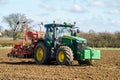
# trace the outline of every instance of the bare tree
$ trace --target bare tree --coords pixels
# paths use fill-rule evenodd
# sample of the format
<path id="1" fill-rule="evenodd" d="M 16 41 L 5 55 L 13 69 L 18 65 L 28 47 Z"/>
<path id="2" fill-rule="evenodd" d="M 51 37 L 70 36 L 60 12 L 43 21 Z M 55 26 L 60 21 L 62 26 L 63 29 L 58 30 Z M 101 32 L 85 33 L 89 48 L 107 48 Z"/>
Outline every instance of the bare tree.
<path id="1" fill-rule="evenodd" d="M 27 19 L 25 15 L 23 14 L 18 13 L 16 14 L 11 14 L 5 17 L 4 16 L 4 20 L 7 24 L 8 22 L 9 27 L 11 28 L 12 32 L 11 34 L 13 35 L 13 40 L 16 40 L 17 39 L 17 35 L 19 31 L 20 31 L 22 27 L 21 28 L 22 22 L 26 22 L 31 23 L 33 21 L 31 19 Z"/>

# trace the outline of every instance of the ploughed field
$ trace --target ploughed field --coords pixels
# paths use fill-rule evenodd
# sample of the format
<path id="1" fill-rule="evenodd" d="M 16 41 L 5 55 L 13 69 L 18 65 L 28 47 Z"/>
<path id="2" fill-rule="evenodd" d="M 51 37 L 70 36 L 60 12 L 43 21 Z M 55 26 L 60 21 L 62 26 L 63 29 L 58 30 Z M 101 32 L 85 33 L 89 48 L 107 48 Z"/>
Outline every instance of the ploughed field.
<path id="1" fill-rule="evenodd" d="M 101 60 L 99 60 L 95 61 L 94 65 L 89 66 L 87 65 L 80 65 L 76 62 L 78 61 L 74 61 L 72 66 L 65 66 L 57 65 L 54 63 L 53 63 L 50 65 L 37 65 L 33 59 L 29 59 L 15 58 L 9 58 L 8 59 L 7 54 L 10 50 L 11 49 L 0 49 L 0 80 L 120 80 L 120 50 L 101 50 Z"/>

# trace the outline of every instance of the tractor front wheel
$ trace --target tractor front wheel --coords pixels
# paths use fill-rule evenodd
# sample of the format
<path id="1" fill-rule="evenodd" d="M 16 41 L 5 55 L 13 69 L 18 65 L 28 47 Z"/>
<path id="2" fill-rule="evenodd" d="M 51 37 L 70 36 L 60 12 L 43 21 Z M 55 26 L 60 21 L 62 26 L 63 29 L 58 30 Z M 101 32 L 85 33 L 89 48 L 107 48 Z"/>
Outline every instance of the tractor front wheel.
<path id="1" fill-rule="evenodd" d="M 47 51 L 46 45 L 45 47 L 44 43 L 41 42 L 37 44 L 34 50 L 34 58 L 37 64 L 47 64 L 49 61 Z"/>
<path id="2" fill-rule="evenodd" d="M 56 58 L 57 63 L 60 65 L 71 65 L 73 60 L 73 54 L 71 49 L 67 46 L 60 46 L 57 51 Z"/>
<path id="3" fill-rule="evenodd" d="M 80 64 L 83 64 L 92 65 L 94 61 L 92 60 L 83 60 L 85 61 L 81 60 L 78 60 L 79 65 Z"/>

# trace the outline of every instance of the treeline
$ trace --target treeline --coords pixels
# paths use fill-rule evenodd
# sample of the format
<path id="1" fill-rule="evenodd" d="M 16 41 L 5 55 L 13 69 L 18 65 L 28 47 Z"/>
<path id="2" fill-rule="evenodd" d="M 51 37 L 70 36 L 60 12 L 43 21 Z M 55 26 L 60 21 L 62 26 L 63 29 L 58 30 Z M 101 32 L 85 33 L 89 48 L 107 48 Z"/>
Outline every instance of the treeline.
<path id="1" fill-rule="evenodd" d="M 86 38 L 88 43 L 88 46 L 93 47 L 109 47 L 116 48 L 120 48 L 120 32 L 111 33 L 107 32 L 103 32 L 97 33 L 93 31 L 92 32 L 84 33 L 86 32 L 81 32 L 77 35 L 80 37 Z"/>
<path id="2" fill-rule="evenodd" d="M 13 32 L 12 30 L 7 30 L 7 29 L 3 31 L 2 32 L 2 36 L 5 37 L 13 38 Z M 14 36 L 16 39 L 19 38 L 23 37 L 22 36 L 22 32 L 21 31 L 17 31 L 16 34 L 14 33 L 16 36 Z"/>
<path id="3" fill-rule="evenodd" d="M 101 32 L 97 33 L 93 31 L 88 31 L 90 32 L 81 32 L 77 35 L 80 37 L 86 38 L 88 43 L 88 46 L 93 47 L 109 47 L 116 48 L 120 48 L 120 32 L 111 33 L 107 32 Z M 12 38 L 13 37 L 12 30 L 5 30 L 2 32 L 3 36 L 4 37 L 8 37 Z M 22 37 L 21 34 L 23 33 L 19 32 L 18 31 L 17 38 L 21 38 Z"/>

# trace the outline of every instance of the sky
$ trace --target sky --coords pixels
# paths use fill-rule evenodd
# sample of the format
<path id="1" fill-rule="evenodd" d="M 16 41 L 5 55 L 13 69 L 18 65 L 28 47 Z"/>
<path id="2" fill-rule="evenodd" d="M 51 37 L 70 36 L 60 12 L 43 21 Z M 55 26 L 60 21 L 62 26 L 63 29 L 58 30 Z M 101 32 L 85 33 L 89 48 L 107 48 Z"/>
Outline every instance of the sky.
<path id="1" fill-rule="evenodd" d="M 62 23 L 66 22 L 68 23 L 72 23 L 75 21 L 76 21 L 76 25 L 81 31 L 88 32 L 89 30 L 93 30 L 97 32 L 105 32 L 105 31 L 109 32 L 113 32 L 120 31 L 120 0 L 0 0 L 0 25 L 4 27 L 4 29 L 8 29 L 9 27 L 3 20 L 3 16 L 7 16 L 10 14 L 15 13 L 19 13 L 24 14 L 29 18 L 35 21 L 34 22 L 33 24 L 37 24 L 41 22 L 41 20 L 44 24 L 51 23 L 52 23 L 54 19 L 56 23 Z"/>

